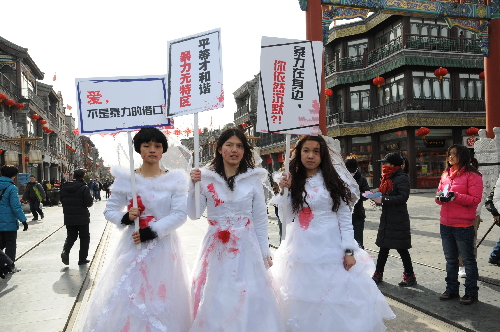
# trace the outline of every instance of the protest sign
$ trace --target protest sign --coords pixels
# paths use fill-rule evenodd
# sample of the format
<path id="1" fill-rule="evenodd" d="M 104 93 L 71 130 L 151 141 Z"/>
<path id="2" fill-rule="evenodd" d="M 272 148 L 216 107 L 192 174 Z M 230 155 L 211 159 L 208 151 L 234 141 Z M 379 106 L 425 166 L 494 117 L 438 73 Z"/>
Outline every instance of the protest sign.
<path id="1" fill-rule="evenodd" d="M 171 128 L 170 120 L 165 117 L 166 93 L 167 89 L 166 82 L 166 76 L 144 76 L 140 77 L 127 77 L 93 78 L 76 79 L 79 131 L 79 135 L 112 133 L 120 131 L 133 131 L 145 126 L 166 127 Z"/>
<path id="2" fill-rule="evenodd" d="M 222 70 L 220 35 L 220 29 L 213 30 L 178 39 L 168 42 L 169 59 L 168 61 L 169 65 L 166 116 L 172 117 L 200 112 L 224 107 L 223 77 Z"/>
<path id="3" fill-rule="evenodd" d="M 319 114 L 323 43 L 318 41 L 305 41 L 266 37 L 262 37 L 261 52 L 261 66 L 257 113 L 257 132 L 276 132 L 285 134 L 312 135 L 319 135 Z"/>

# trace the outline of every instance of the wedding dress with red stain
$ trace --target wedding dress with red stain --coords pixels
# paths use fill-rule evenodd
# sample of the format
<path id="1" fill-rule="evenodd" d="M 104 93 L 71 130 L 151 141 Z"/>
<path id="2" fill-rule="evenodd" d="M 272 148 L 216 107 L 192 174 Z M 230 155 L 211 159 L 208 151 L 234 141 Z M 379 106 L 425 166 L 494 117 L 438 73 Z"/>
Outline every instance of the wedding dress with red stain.
<path id="1" fill-rule="evenodd" d="M 364 250 L 360 249 L 354 238 L 350 210 L 347 204 L 342 201 L 337 213 L 332 211 L 333 202 L 325 186 L 323 177 L 320 171 L 313 176 L 307 179 L 305 186 L 307 206 L 297 213 L 292 213 L 291 200 L 286 201 L 284 196 L 276 196 L 274 202 L 278 204 L 280 217 L 282 219 L 284 209 L 287 209 L 286 237 L 275 253 L 274 264 L 270 269 L 283 297 L 287 331 L 342 332 L 360 332 L 385 331 L 386 329 L 382 319 L 391 319 L 395 317 L 382 294 L 372 279 L 375 268 L 372 258 Z M 343 261 L 346 249 L 354 250 L 356 264 L 348 271 L 344 270 Z"/>
<path id="2" fill-rule="evenodd" d="M 235 177 L 234 188 L 232 192 L 223 178 L 212 170 L 203 167 L 200 187 L 201 197 L 201 211 L 207 210 L 208 230 L 203 240 L 193 271 L 192 290 L 194 322 L 190 332 L 206 331 L 243 332 L 263 331 L 268 332 L 285 331 L 277 299 L 278 292 L 273 289 L 272 280 L 266 269 L 264 261 L 270 256 L 267 227 L 267 209 L 264 195 L 263 182 L 268 175 L 267 171 L 261 168 L 251 169 Z M 195 220 L 195 209 L 194 186 L 191 181 L 191 189 L 188 196 L 188 216 Z"/>
<path id="3" fill-rule="evenodd" d="M 112 193 L 107 203 L 104 213 L 106 219 L 116 225 L 122 233 L 115 252 L 107 261 L 107 265 L 96 284 L 82 320 L 84 324 L 82 331 L 153 332 L 187 332 L 192 324 L 190 299 L 189 274 L 183 255 L 183 251 L 176 231 L 186 220 L 187 173 L 179 170 L 174 170 L 155 177 L 144 177 L 139 174 L 135 174 L 139 208 L 141 209 L 140 222 L 141 227 L 149 226 L 159 237 L 141 243 L 141 249 L 137 249 L 131 236 L 134 230 L 134 225 L 126 226 L 120 223 L 131 200 L 131 191 L 130 170 L 112 169 L 116 179 L 111 189 Z"/>

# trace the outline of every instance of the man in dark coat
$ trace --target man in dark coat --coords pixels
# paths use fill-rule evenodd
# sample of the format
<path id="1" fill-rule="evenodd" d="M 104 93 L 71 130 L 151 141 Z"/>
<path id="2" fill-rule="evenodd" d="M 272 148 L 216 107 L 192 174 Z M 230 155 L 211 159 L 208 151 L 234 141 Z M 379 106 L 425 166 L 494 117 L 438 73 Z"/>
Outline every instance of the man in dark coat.
<path id="1" fill-rule="evenodd" d="M 23 201 L 29 201 L 30 208 L 31 214 L 32 212 L 33 217 L 32 221 L 38 221 L 38 214 L 40 214 L 41 219 L 44 219 L 44 215 L 40 207 L 40 202 L 46 200 L 45 192 L 41 184 L 37 182 L 35 176 L 31 174 L 30 178 L 30 182 L 27 184 L 26 189 L 23 195 Z"/>
<path id="2" fill-rule="evenodd" d="M 352 215 L 352 221 L 354 233 L 354 239 L 358 242 L 360 247 L 364 249 L 363 242 L 363 235 L 365 219 L 366 217 L 365 210 L 362 202 L 368 199 L 362 195 L 362 194 L 370 190 L 368 183 L 365 177 L 361 175 L 358 166 L 358 162 L 353 158 L 349 158 L 345 160 L 345 164 L 347 169 L 353 176 L 357 183 L 359 188 L 360 194 L 360 198 L 354 207 Z"/>
<path id="3" fill-rule="evenodd" d="M 79 169 L 74 171 L 74 180 L 70 182 L 66 182 L 61 188 L 60 193 L 60 197 L 63 209 L 64 221 L 67 231 L 67 237 L 61 255 L 62 262 L 66 265 L 69 265 L 69 255 L 70 251 L 78 237 L 80 237 L 80 248 L 78 265 L 83 265 L 89 262 L 87 259 L 90 240 L 89 226 L 90 220 L 90 214 L 88 208 L 93 205 L 93 200 L 88 187 L 83 180 L 85 174 L 83 170 Z"/>

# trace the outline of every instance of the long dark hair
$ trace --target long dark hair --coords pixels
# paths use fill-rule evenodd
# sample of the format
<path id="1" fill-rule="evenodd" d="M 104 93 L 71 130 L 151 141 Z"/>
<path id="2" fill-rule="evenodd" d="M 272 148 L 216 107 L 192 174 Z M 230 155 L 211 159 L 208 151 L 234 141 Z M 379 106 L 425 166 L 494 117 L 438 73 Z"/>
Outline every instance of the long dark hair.
<path id="1" fill-rule="evenodd" d="M 223 177 L 226 181 L 230 189 L 233 190 L 234 184 L 234 180 L 235 176 L 239 174 L 244 173 L 250 168 L 254 168 L 255 166 L 252 151 L 253 148 L 250 146 L 246 137 L 242 131 L 238 129 L 231 128 L 222 132 L 217 142 L 217 147 L 214 158 L 210 164 L 214 171 Z M 233 176 L 226 178 L 224 168 L 224 164 L 222 154 L 218 152 L 222 147 L 225 142 L 233 136 L 238 137 L 241 141 L 243 145 L 244 149 L 244 154 L 242 159 L 238 167 L 237 173 Z"/>
<path id="2" fill-rule="evenodd" d="M 290 189 L 292 201 L 292 206 L 293 212 L 297 212 L 304 207 L 304 204 L 309 206 L 306 199 L 307 195 L 305 188 L 307 174 L 305 166 L 301 163 L 301 152 L 303 144 L 307 141 L 317 141 L 320 145 L 320 156 L 321 160 L 319 168 L 323 175 L 325 185 L 333 201 L 332 211 L 335 212 L 340 208 L 341 199 L 348 204 L 350 193 L 347 186 L 337 173 L 332 163 L 330 156 L 328 147 L 322 136 L 303 136 L 296 145 L 295 149 L 295 154 L 293 158 L 290 162 L 290 172 L 292 177 L 292 181 Z"/>
<path id="3" fill-rule="evenodd" d="M 472 163 L 471 153 L 470 153 L 469 149 L 465 146 L 457 144 L 453 144 L 455 145 L 450 146 L 447 151 L 447 165 L 449 169 L 451 166 L 449 163 L 448 158 L 452 149 L 456 149 L 456 155 L 458 158 L 458 166 L 459 164 L 458 171 L 460 172 L 464 166 L 465 168 L 465 172 L 471 172 L 475 173 L 480 174 L 478 170 Z M 445 172 L 447 171 L 446 169 Z"/>

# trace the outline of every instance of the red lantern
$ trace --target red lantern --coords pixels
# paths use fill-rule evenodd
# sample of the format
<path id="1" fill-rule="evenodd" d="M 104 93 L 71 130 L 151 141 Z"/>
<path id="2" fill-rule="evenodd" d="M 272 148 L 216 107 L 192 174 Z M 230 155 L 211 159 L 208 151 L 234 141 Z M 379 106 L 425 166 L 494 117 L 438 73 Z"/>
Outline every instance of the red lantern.
<path id="1" fill-rule="evenodd" d="M 48 123 L 47 122 L 47 121 L 42 119 L 42 120 L 39 121 L 39 122 L 42 126 Z"/>
<path id="2" fill-rule="evenodd" d="M 25 162 L 28 163 L 29 162 L 29 158 L 27 155 L 25 158 Z"/>
<path id="3" fill-rule="evenodd" d="M 325 91 L 326 98 L 327 98 L 332 95 L 333 95 L 333 90 L 332 90 L 328 88 L 326 88 Z"/>
<path id="4" fill-rule="evenodd" d="M 173 134 L 178 136 L 182 134 L 181 130 L 177 129 L 173 131 Z"/>
<path id="5" fill-rule="evenodd" d="M 4 153 L 3 152 L 2 148 L 1 150 L 0 148 L 0 154 Z"/>
<path id="6" fill-rule="evenodd" d="M 468 136 L 472 136 L 473 137 L 477 135 L 479 131 L 479 129 L 475 127 L 471 127 L 469 128 L 465 131 Z"/>
<path id="7" fill-rule="evenodd" d="M 15 101 L 11 99 L 6 99 L 4 102 L 4 104 L 8 106 L 9 108 L 14 105 L 15 105 Z"/>
<path id="8" fill-rule="evenodd" d="M 442 81 L 443 77 L 447 75 L 448 74 L 448 70 L 446 68 L 440 67 L 434 71 L 434 75 L 440 79 L 440 84 Z"/>
<path id="9" fill-rule="evenodd" d="M 53 130 L 49 128 L 48 128 L 44 130 L 46 131 L 45 132 L 48 134 L 50 134 Z"/>
<path id="10" fill-rule="evenodd" d="M 428 135 L 430 133 L 430 129 L 426 127 L 422 127 L 416 131 L 416 135 L 419 136 L 424 137 Z"/>
<path id="11" fill-rule="evenodd" d="M 484 71 L 479 74 L 479 78 L 484 80 L 485 79 L 485 75 Z"/>
<path id="12" fill-rule="evenodd" d="M 192 132 L 193 131 L 189 128 L 186 128 L 184 131 L 184 132 L 187 136 L 191 134 Z"/>
<path id="13" fill-rule="evenodd" d="M 0 104 L 5 98 L 6 100 L 6 95 L 2 93 L 0 93 Z"/>
<path id="14" fill-rule="evenodd" d="M 385 83 L 385 78 L 379 76 L 377 77 L 376 77 L 372 80 L 373 84 L 377 85 L 378 90 L 379 89 L 381 85 Z"/>
<path id="15" fill-rule="evenodd" d="M 24 108 L 25 106 L 25 104 L 23 103 L 16 103 L 15 106 L 16 109 L 20 110 Z"/>
<path id="16" fill-rule="evenodd" d="M 33 120 L 37 121 L 41 116 L 37 114 L 33 114 L 30 116 Z"/>

